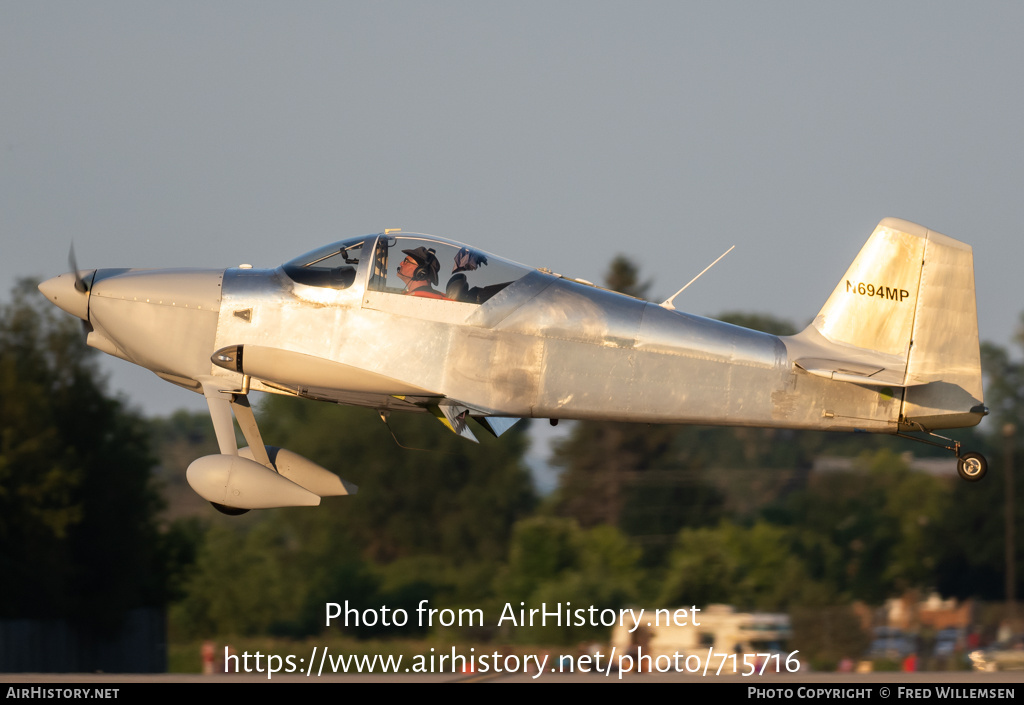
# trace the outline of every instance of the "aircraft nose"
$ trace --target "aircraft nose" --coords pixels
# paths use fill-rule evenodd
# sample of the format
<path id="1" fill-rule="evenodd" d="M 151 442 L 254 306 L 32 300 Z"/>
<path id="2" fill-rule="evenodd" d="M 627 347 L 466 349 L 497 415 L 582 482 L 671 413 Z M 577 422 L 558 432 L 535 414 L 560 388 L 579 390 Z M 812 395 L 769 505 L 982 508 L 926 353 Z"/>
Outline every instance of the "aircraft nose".
<path id="1" fill-rule="evenodd" d="M 88 322 L 88 313 L 89 291 L 79 291 L 76 287 L 76 273 L 68 272 L 49 279 L 39 284 L 38 288 L 44 296 L 60 309 L 83 320 Z M 96 270 L 92 270 L 84 273 L 82 279 L 86 281 L 90 280 Z"/>

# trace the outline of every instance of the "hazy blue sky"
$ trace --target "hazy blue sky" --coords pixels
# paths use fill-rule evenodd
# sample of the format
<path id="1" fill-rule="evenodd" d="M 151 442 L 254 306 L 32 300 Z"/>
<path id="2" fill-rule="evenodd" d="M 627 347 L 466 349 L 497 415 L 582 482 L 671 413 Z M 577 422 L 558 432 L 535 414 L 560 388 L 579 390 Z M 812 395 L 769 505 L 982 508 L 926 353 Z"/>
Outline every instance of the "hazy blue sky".
<path id="1" fill-rule="evenodd" d="M 61 2 L 0 0 L 0 297 L 19 276 L 62 273 L 72 239 L 82 267 L 271 266 L 332 240 L 398 227 L 462 240 L 515 260 L 598 282 L 616 253 L 632 256 L 664 299 L 733 243 L 737 249 L 676 301 L 678 308 L 707 316 L 731 310 L 767 312 L 804 324 L 817 312 L 877 222 L 888 215 L 913 220 L 974 245 L 981 338 L 1008 345 L 1024 304 L 1021 225 L 1024 221 L 1024 4 L 1006 2 L 520 2 Z M 147 412 L 203 406 L 201 398 L 161 382 L 149 373 L 111 359 L 114 385 Z"/>

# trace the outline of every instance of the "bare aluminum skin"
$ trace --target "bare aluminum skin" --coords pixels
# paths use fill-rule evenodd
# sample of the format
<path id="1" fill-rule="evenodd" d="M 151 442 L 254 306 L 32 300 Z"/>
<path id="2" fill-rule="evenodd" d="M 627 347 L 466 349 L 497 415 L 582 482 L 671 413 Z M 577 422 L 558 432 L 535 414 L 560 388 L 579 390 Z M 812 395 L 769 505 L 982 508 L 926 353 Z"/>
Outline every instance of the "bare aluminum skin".
<path id="1" fill-rule="evenodd" d="M 215 346 L 248 345 L 282 349 L 335 362 L 424 390 L 419 394 L 380 387 L 377 392 L 291 384 L 286 391 L 309 397 L 385 409 L 422 408 L 430 403 L 464 406 L 473 414 L 568 419 L 598 419 L 659 423 L 689 423 L 896 432 L 906 403 L 913 401 L 904 384 L 907 350 L 866 350 L 832 343 L 813 326 L 798 336 L 782 338 L 683 313 L 534 269 L 481 305 L 416 298 L 367 288 L 370 255 L 363 255 L 354 283 L 342 292 L 306 287 L 293 281 L 281 270 L 226 270 Z M 963 385 L 949 385 L 958 406 L 927 415 L 927 429 L 976 424 L 981 417 L 980 367 L 968 364 Z M 795 361 L 815 353 L 852 362 L 865 358 L 871 371 L 903 362 L 904 370 L 883 384 L 862 374 L 842 383 L 801 368 Z M 965 325 L 951 325 L 948 320 L 930 330 L 939 350 L 955 341 L 977 360 L 977 336 L 973 310 L 961 312 Z M 279 392 L 282 385 L 253 378 L 253 388 Z M 904 428 L 921 430 L 920 422 L 904 417 Z M 955 290 L 946 299 L 974 302 Z"/>
<path id="2" fill-rule="evenodd" d="M 440 238 L 413 233 L 369 235 L 322 248 L 275 269 L 177 270 L 98 270 L 56 277 L 39 286 L 51 301 L 89 324 L 88 345 L 149 369 L 168 381 L 207 395 L 223 454 L 237 455 L 229 416 L 234 412 L 254 449 L 264 447 L 244 397 L 251 389 L 379 409 L 432 412 L 453 431 L 472 438 L 465 419 L 472 416 L 497 435 L 519 417 L 750 426 L 891 433 L 971 426 L 984 416 L 971 248 L 911 222 L 883 219 L 812 325 L 796 336 L 778 337 L 695 316 L 547 272 L 518 265 Z M 406 292 L 395 264 L 429 250 L 437 261 L 421 270 L 436 289 L 426 298 Z M 265 452 L 253 461 L 275 470 Z"/>

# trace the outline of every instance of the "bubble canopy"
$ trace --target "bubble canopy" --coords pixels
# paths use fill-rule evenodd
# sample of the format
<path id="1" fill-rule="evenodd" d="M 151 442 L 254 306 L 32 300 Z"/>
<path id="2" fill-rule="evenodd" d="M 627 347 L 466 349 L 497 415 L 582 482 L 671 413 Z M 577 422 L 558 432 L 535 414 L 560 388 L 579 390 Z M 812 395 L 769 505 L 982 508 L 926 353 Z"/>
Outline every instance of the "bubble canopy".
<path id="1" fill-rule="evenodd" d="M 459 243 L 428 235 L 413 233 L 397 233 L 355 237 L 318 248 L 291 260 L 282 266 L 284 273 L 295 282 L 310 286 L 343 289 L 350 287 L 359 279 L 358 273 L 370 267 L 368 289 L 393 293 L 405 293 L 407 282 L 399 277 L 398 266 L 408 256 L 425 265 L 421 274 L 430 280 L 431 285 L 438 287 L 439 298 L 477 304 L 483 303 L 496 293 L 532 270 L 524 266 Z"/>

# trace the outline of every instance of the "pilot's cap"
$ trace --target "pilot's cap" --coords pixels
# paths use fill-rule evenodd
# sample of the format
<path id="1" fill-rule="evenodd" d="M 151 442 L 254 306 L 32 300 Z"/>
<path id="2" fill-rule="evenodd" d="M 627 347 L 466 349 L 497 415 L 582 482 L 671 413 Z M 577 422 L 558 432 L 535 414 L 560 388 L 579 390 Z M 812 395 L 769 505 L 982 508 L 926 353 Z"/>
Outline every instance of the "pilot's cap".
<path id="1" fill-rule="evenodd" d="M 416 260 L 420 265 L 426 269 L 428 276 L 422 279 L 430 279 L 431 283 L 436 285 L 438 282 L 438 276 L 440 265 L 433 249 L 422 246 L 414 249 L 402 250 L 402 252 Z"/>

